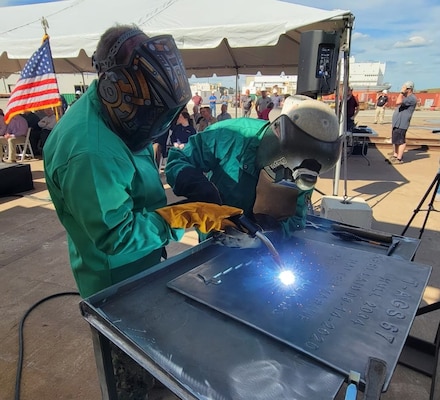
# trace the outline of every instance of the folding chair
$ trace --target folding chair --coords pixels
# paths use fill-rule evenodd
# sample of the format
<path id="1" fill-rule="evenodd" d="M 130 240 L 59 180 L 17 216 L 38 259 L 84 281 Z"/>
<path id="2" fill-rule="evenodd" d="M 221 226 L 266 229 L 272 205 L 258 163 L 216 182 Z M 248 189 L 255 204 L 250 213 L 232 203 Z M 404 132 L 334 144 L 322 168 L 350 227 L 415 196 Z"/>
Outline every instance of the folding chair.
<path id="1" fill-rule="evenodd" d="M 19 137 L 14 139 L 16 145 L 18 150 L 17 153 L 17 158 L 21 157 L 19 161 L 23 162 L 25 159 L 27 155 L 27 150 L 29 150 L 30 156 L 33 160 L 34 156 L 34 155 L 32 147 L 30 143 L 30 138 L 31 128 L 28 128 L 28 130 L 26 136 Z"/>

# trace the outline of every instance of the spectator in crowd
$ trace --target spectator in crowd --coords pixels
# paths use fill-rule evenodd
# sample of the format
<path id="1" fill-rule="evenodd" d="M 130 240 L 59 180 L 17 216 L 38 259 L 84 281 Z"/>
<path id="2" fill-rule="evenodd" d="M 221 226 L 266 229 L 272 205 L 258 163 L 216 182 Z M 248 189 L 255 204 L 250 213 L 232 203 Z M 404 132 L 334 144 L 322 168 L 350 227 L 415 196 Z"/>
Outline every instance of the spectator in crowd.
<path id="1" fill-rule="evenodd" d="M 153 145 L 154 157 L 158 168 L 161 168 L 161 161 L 167 157 L 168 150 L 167 146 L 170 133 L 168 130 L 167 131 L 158 137 L 153 140 Z"/>
<path id="2" fill-rule="evenodd" d="M 191 122 L 192 126 L 196 129 L 199 122 L 201 118 L 200 108 L 198 106 L 194 105 L 192 109 L 193 113 L 191 115 Z"/>
<path id="3" fill-rule="evenodd" d="M 60 115 L 64 115 L 66 112 L 69 106 L 66 99 L 63 95 L 60 95 L 61 104 L 60 111 L 61 111 Z"/>
<path id="4" fill-rule="evenodd" d="M 213 90 L 210 97 L 209 98 L 209 106 L 211 110 L 211 115 L 214 117 L 216 117 L 216 108 L 217 98 L 215 94 L 215 91 Z"/>
<path id="5" fill-rule="evenodd" d="M 260 119 L 267 120 L 269 120 L 269 114 L 272 110 L 274 107 L 274 103 L 272 102 L 270 102 L 267 107 L 267 108 L 263 110 L 260 114 Z"/>
<path id="6" fill-rule="evenodd" d="M 396 100 L 396 106 L 392 118 L 392 134 L 393 154 L 389 160 L 389 164 L 403 164 L 403 156 L 406 146 L 406 133 L 417 104 L 417 99 L 414 93 L 414 83 L 411 81 L 406 81 L 403 85 L 399 94 Z"/>
<path id="7" fill-rule="evenodd" d="M 266 87 L 262 86 L 260 90 L 262 96 L 258 98 L 255 104 L 255 108 L 257 113 L 257 117 L 261 119 L 261 114 L 263 110 L 267 108 L 268 104 L 272 102 L 271 98 L 267 95 L 267 91 Z"/>
<path id="8" fill-rule="evenodd" d="M 40 117 L 35 113 L 30 111 L 26 111 L 23 116 L 28 123 L 28 127 L 31 128 L 30 136 L 29 140 L 33 153 L 35 157 L 41 156 L 42 152 L 41 139 L 41 134 L 42 130 L 39 125 Z"/>
<path id="9" fill-rule="evenodd" d="M 378 123 L 383 124 L 384 120 L 385 112 L 385 108 L 388 102 L 388 96 L 387 94 L 388 92 L 385 88 L 381 93 L 377 95 L 375 110 L 375 117 L 374 124 Z"/>
<path id="10" fill-rule="evenodd" d="M 81 98 L 82 94 L 83 93 L 79 90 L 76 90 L 74 99 L 73 100 L 70 105 L 71 106 Z"/>
<path id="11" fill-rule="evenodd" d="M 6 128 L 7 126 L 4 120 L 4 112 L 1 108 L 0 110 L 0 136 L 4 136 L 4 135 L 6 132 Z"/>
<path id="12" fill-rule="evenodd" d="M 227 112 L 228 108 L 228 105 L 224 103 L 221 106 L 221 112 L 217 117 L 217 121 L 222 121 L 227 119 L 231 119 L 232 118 L 230 114 L 230 113 Z"/>
<path id="13" fill-rule="evenodd" d="M 21 115 L 15 115 L 10 121 L 7 125 L 4 135 L 0 137 L 0 160 L 7 163 L 16 163 L 16 147 L 17 143 L 22 143 L 23 138 L 26 137 L 28 129 L 28 124 L 25 118 Z M 8 151 L 8 155 L 7 159 L 3 159 L 4 154 L 3 147 L 5 145 L 7 145 Z"/>
<path id="14" fill-rule="evenodd" d="M 242 109 L 242 116 L 245 117 L 250 117 L 252 110 L 253 103 L 253 99 L 251 95 L 250 94 L 250 90 L 248 89 L 246 89 L 245 93 L 242 97 L 241 101 Z"/>
<path id="15" fill-rule="evenodd" d="M 55 114 L 52 108 L 48 108 L 43 110 L 45 115 L 38 123 L 38 125 L 41 129 L 41 135 L 40 139 L 41 143 L 41 149 L 43 149 L 47 139 L 52 130 L 57 122 L 57 119 Z"/>
<path id="16" fill-rule="evenodd" d="M 202 106 L 203 99 L 199 94 L 198 92 L 195 92 L 194 96 L 192 98 L 193 104 L 199 108 L 200 108 L 201 104 Z"/>
<path id="17" fill-rule="evenodd" d="M 283 97 L 278 94 L 278 89 L 275 87 L 272 92 L 271 101 L 272 99 L 273 104 L 273 108 L 275 108 L 276 109 L 281 107 L 282 98 Z"/>
<path id="18" fill-rule="evenodd" d="M 353 94 L 353 90 L 351 86 L 348 89 L 347 98 L 346 119 L 346 125 L 347 131 L 352 131 L 355 126 L 355 118 L 357 115 L 359 111 L 359 104 L 357 100 Z"/>
<path id="19" fill-rule="evenodd" d="M 201 132 L 207 128 L 209 126 L 217 122 L 217 118 L 211 115 L 211 107 L 203 106 L 200 111 L 201 113 L 201 117 L 197 126 L 197 132 Z"/>
<path id="20" fill-rule="evenodd" d="M 225 104 L 228 105 L 230 100 L 230 98 L 227 90 L 225 89 L 222 96 L 221 95 L 220 100 L 221 104 Z"/>
<path id="21" fill-rule="evenodd" d="M 190 116 L 187 111 L 182 111 L 178 118 L 176 123 L 171 129 L 170 140 L 173 146 L 182 149 L 187 142 L 190 136 L 196 134 L 196 130 L 194 128 L 190 123 Z"/>

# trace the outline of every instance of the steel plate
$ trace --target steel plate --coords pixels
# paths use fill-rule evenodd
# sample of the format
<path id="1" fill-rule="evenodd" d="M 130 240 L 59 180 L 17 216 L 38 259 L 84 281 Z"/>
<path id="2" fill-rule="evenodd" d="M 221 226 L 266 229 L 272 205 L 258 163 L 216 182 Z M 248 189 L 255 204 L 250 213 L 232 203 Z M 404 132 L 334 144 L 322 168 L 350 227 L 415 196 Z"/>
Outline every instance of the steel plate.
<path id="1" fill-rule="evenodd" d="M 313 357 L 347 375 L 352 370 L 358 371 L 364 383 L 364 374 L 369 357 L 377 357 L 387 362 L 387 374 L 384 391 L 388 385 L 414 318 L 431 271 L 431 267 L 386 256 L 329 244 L 296 238 L 279 248 L 287 269 L 294 273 L 295 283 L 288 285 L 281 283 L 279 270 L 265 250 L 252 250 L 232 251 L 212 259 L 169 282 L 169 287 L 216 310 L 255 328 L 280 341 Z"/>

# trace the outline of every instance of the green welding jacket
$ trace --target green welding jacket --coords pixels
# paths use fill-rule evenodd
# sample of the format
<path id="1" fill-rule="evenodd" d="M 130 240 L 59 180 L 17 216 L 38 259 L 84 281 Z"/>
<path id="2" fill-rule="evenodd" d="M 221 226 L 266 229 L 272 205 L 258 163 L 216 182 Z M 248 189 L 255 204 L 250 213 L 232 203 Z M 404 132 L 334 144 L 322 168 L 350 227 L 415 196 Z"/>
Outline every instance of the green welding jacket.
<path id="1" fill-rule="evenodd" d="M 122 140 L 106 126 L 100 114 L 100 105 L 97 95 L 97 86 L 95 80 L 86 92 L 57 123 L 44 146 L 44 165 L 47 186 L 58 216 L 68 235 L 68 244 L 71 267 L 81 296 L 86 297 L 159 263 L 163 246 L 171 240 L 179 240 L 184 233 L 182 229 L 173 230 L 154 210 L 166 205 L 166 195 L 155 163 L 151 146 L 137 153 L 132 153 Z"/>
<path id="2" fill-rule="evenodd" d="M 203 172 L 219 191 L 223 204 L 237 207 L 243 209 L 246 215 L 251 216 L 256 196 L 256 189 L 261 168 L 257 165 L 257 149 L 264 134 L 269 125 L 268 121 L 251 118 L 238 118 L 219 122 L 210 126 L 204 131 L 190 137 L 188 142 L 183 149 L 170 149 L 165 170 L 168 184 L 174 189 L 180 172 L 186 168 L 191 167 Z M 307 204 L 313 190 L 299 192 L 297 199 L 295 215 L 282 221 L 283 235 L 288 238 L 295 230 L 304 229 L 307 213 Z"/>

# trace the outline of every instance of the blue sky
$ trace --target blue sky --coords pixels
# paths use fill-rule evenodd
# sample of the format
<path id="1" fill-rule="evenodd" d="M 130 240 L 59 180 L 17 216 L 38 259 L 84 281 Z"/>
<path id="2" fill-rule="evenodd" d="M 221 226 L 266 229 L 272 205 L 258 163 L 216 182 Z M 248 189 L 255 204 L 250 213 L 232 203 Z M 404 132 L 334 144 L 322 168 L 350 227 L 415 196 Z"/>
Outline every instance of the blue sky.
<path id="1" fill-rule="evenodd" d="M 350 54 L 355 57 L 356 62 L 364 62 L 373 61 L 386 63 L 385 78 L 384 80 L 392 85 L 391 90 L 398 91 L 403 83 L 408 80 L 414 81 L 416 90 L 421 90 L 431 88 L 440 88 L 440 0 L 416 0 L 403 2 L 399 0 L 367 0 L 363 1 L 355 0 L 284 0 L 292 3 L 330 10 L 335 9 L 350 10 L 355 17 Z"/>
<path id="2" fill-rule="evenodd" d="M 289 2 L 329 10 L 336 9 L 349 10 L 354 14 L 355 18 L 351 47 L 351 54 L 357 62 L 366 62 L 370 61 L 386 63 L 385 80 L 392 85 L 391 90 L 398 91 L 403 83 L 408 80 L 413 80 L 417 91 L 429 88 L 440 88 L 440 0 L 416 0 L 403 2 L 399 0 L 368 0 L 364 1 L 352 0 L 283 0 Z M 54 1 L 58 0 L 0 0 L 0 6 L 28 4 Z M 224 85 L 234 86 L 234 79 L 227 79 L 222 76 L 221 80 Z"/>
<path id="3" fill-rule="evenodd" d="M 351 11 L 355 17 L 350 54 L 355 57 L 355 62 L 379 62 L 386 63 L 384 82 L 391 83 L 391 91 L 399 91 L 403 83 L 411 79 L 414 83 L 416 91 L 431 88 L 440 88 L 440 0 L 416 0 L 404 2 L 397 0 L 283 0 L 291 3 L 328 10 L 338 9 Z M 235 81 L 232 77 L 228 82 L 224 77 L 218 79 L 226 86 L 235 87 Z M 190 79 L 191 83 L 197 79 Z"/>

